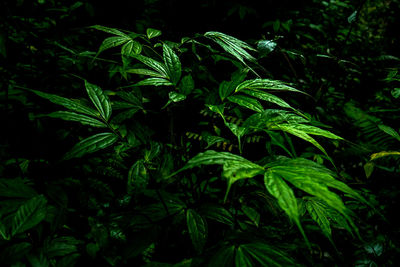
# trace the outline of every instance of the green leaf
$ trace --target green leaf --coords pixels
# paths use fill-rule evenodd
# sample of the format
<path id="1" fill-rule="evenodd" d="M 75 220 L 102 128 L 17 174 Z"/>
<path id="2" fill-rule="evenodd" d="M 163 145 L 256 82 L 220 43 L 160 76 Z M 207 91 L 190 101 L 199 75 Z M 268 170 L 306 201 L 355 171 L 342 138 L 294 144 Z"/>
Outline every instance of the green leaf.
<path id="1" fill-rule="evenodd" d="M 114 133 L 106 132 L 107 133 L 102 133 L 96 134 L 81 141 L 74 146 L 64 157 L 65 161 L 66 160 L 73 158 L 77 158 L 81 157 L 86 154 L 95 152 L 99 150 L 104 149 L 110 146 L 115 143 L 118 139 L 118 137 Z"/>
<path id="2" fill-rule="evenodd" d="M 236 250 L 235 262 L 235 266 L 238 267 L 251 267 L 255 266 L 251 259 L 250 255 L 248 254 L 246 250 L 243 250 L 242 246 L 239 246 Z"/>
<path id="3" fill-rule="evenodd" d="M 137 160 L 131 167 L 128 174 L 128 184 L 129 188 L 135 192 L 140 192 L 144 190 L 147 186 L 149 182 L 149 177 L 150 179 L 149 173 L 145 165 L 143 160 Z"/>
<path id="4" fill-rule="evenodd" d="M 150 28 L 149 27 L 146 31 L 146 32 L 148 39 L 149 39 L 157 37 L 161 35 L 161 31 L 156 29 Z"/>
<path id="5" fill-rule="evenodd" d="M 372 162 L 368 162 L 363 166 L 366 177 L 367 178 L 369 178 L 371 176 L 375 166 L 376 165 Z"/>
<path id="6" fill-rule="evenodd" d="M 130 73 L 144 75 L 160 78 L 165 78 L 165 75 L 161 74 L 158 72 L 152 70 L 144 69 L 130 69 L 126 70 L 126 73 Z"/>
<path id="7" fill-rule="evenodd" d="M 116 29 L 103 26 L 99 25 L 93 25 L 95 26 L 91 26 L 91 28 L 102 31 L 108 33 L 116 35 L 123 37 L 129 37 L 129 36 L 122 32 Z"/>
<path id="8" fill-rule="evenodd" d="M 223 247 L 216 252 L 208 264 L 209 267 L 216 267 L 227 266 L 231 266 L 233 265 L 233 261 L 235 254 L 235 247 L 233 246 L 226 246 L 228 247 Z"/>
<path id="9" fill-rule="evenodd" d="M 374 160 L 382 157 L 391 156 L 400 156 L 400 152 L 398 151 L 380 151 L 382 152 L 375 153 L 371 155 L 370 160 Z"/>
<path id="10" fill-rule="evenodd" d="M 62 97 L 55 95 L 42 92 L 34 90 L 30 90 L 34 93 L 43 98 L 47 99 L 53 103 L 64 106 L 66 108 L 77 112 L 96 117 L 98 117 L 99 113 L 95 110 L 77 101 Z"/>
<path id="11" fill-rule="evenodd" d="M 313 199 L 309 199 L 306 203 L 306 208 L 312 219 L 318 224 L 322 231 L 324 235 L 328 237 L 331 241 L 332 236 L 331 233 L 331 228 L 329 220 L 329 215 L 327 212 L 326 208 L 320 201 Z"/>
<path id="12" fill-rule="evenodd" d="M 392 128 L 388 126 L 384 125 L 380 124 L 382 125 L 378 125 L 379 129 L 386 133 L 387 134 L 400 141 L 400 137 L 399 133 Z"/>
<path id="13" fill-rule="evenodd" d="M 164 64 L 157 61 L 151 58 L 145 56 L 139 55 L 135 55 L 134 57 L 141 62 L 152 69 L 157 72 L 162 76 L 160 77 L 169 78 L 167 70 L 167 68 Z"/>
<path id="14" fill-rule="evenodd" d="M 202 210 L 202 214 L 207 218 L 224 224 L 232 226 L 234 225 L 234 219 L 231 213 L 229 213 L 226 209 L 221 206 L 213 205 L 206 205 Z"/>
<path id="15" fill-rule="evenodd" d="M 12 231 L 11 229 L 12 236 L 23 232 L 35 226 L 41 222 L 45 218 L 46 214 L 46 206 L 47 200 L 43 195 L 39 195 L 29 200 L 19 207 L 13 218 L 12 225 Z"/>
<path id="16" fill-rule="evenodd" d="M 85 80 L 85 86 L 88 94 L 92 102 L 100 113 L 103 119 L 106 121 L 110 118 L 112 110 L 111 103 L 108 97 L 99 86 L 90 83 Z"/>
<path id="17" fill-rule="evenodd" d="M 179 81 L 181 76 L 181 63 L 178 57 L 175 53 L 167 44 L 163 44 L 163 57 L 165 65 L 167 69 L 167 73 L 172 83 L 176 85 Z"/>
<path id="18" fill-rule="evenodd" d="M 173 84 L 168 80 L 161 78 L 148 78 L 146 79 L 141 81 L 135 84 L 137 86 L 172 86 Z"/>
<path id="19" fill-rule="evenodd" d="M 235 89 L 235 88 L 232 84 L 232 82 L 224 81 L 219 85 L 219 95 L 222 101 L 232 93 Z"/>
<path id="20" fill-rule="evenodd" d="M 28 185 L 28 181 L 23 180 L 18 178 L 14 179 L 7 179 L 1 178 L 0 181 L 0 197 L 5 198 L 3 197 L 14 198 L 31 198 L 37 195 L 37 193 L 32 187 Z"/>
<path id="21" fill-rule="evenodd" d="M 277 45 L 277 43 L 273 41 L 269 40 L 259 40 L 257 44 L 257 49 L 259 52 L 261 56 L 265 56 L 274 51 Z"/>
<path id="22" fill-rule="evenodd" d="M 97 119 L 81 114 L 73 112 L 67 111 L 58 111 L 45 115 L 53 118 L 57 118 L 69 121 L 74 121 L 82 123 L 83 125 L 87 125 L 95 127 L 103 128 L 107 128 L 107 125 L 105 124 L 101 121 Z"/>
<path id="23" fill-rule="evenodd" d="M 236 87 L 235 92 L 238 92 L 244 89 L 250 89 L 248 90 L 259 89 L 272 90 L 289 91 L 301 93 L 305 93 L 304 92 L 289 86 L 280 81 L 276 80 L 266 79 L 254 79 L 252 80 L 247 80 L 241 83 Z"/>
<path id="24" fill-rule="evenodd" d="M 241 92 L 246 94 L 257 98 L 277 105 L 281 107 L 293 109 L 294 110 L 289 104 L 280 98 L 274 95 L 255 89 L 251 90 L 247 89 L 242 89 Z"/>
<path id="25" fill-rule="evenodd" d="M 169 93 L 169 97 L 170 101 L 175 102 L 175 103 L 178 102 L 182 101 L 186 99 L 186 95 L 181 94 L 174 91 L 172 91 Z"/>
<path id="26" fill-rule="evenodd" d="M 250 256 L 256 264 L 253 266 L 272 266 L 276 267 L 287 266 L 298 266 L 287 254 L 282 251 L 277 250 L 274 246 L 259 242 L 254 243 L 243 244 L 239 247 Z"/>
<path id="27" fill-rule="evenodd" d="M 100 46 L 98 51 L 97 54 L 99 54 L 104 51 L 111 48 L 119 46 L 129 41 L 130 39 L 130 38 L 126 36 L 120 37 L 122 36 L 112 36 L 114 37 L 109 37 L 104 40 Z"/>
<path id="28" fill-rule="evenodd" d="M 185 95 L 186 95 L 190 94 L 193 90 L 195 86 L 194 81 L 191 75 L 190 74 L 185 76 L 181 79 L 181 81 L 179 87 L 179 92 Z"/>
<path id="29" fill-rule="evenodd" d="M 70 236 L 62 236 L 64 237 L 59 237 L 52 239 L 46 247 L 45 249 L 47 257 L 51 258 L 64 256 L 75 252 L 78 252 L 78 247 L 76 246 L 82 243 L 82 242 Z"/>
<path id="30" fill-rule="evenodd" d="M 142 45 L 138 42 L 134 40 L 129 40 L 127 43 L 122 46 L 121 50 L 121 54 L 124 56 L 132 56 L 140 54 L 142 50 Z"/>
<path id="31" fill-rule="evenodd" d="M 207 240 L 208 231 L 206 222 L 196 211 L 192 209 L 188 209 L 186 212 L 186 216 L 188 229 L 190 237 L 192 241 L 192 243 L 198 253 L 201 253 Z"/>
<path id="32" fill-rule="evenodd" d="M 243 212 L 251 221 L 257 227 L 259 226 L 260 218 L 260 213 L 255 210 L 254 208 L 244 205 L 243 206 L 242 204 L 241 209 Z"/>
<path id="33" fill-rule="evenodd" d="M 228 100 L 235 103 L 247 108 L 253 110 L 257 112 L 262 112 L 264 111 L 263 107 L 259 101 L 253 98 L 243 95 L 234 95 L 228 97 Z"/>

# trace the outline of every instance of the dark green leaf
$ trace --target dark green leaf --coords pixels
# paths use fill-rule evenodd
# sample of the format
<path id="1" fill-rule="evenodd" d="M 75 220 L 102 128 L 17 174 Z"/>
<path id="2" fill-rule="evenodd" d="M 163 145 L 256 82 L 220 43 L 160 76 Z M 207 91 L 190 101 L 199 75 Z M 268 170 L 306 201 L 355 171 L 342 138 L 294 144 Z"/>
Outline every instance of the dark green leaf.
<path id="1" fill-rule="evenodd" d="M 28 182 L 24 180 L 20 179 L 7 179 L 1 178 L 0 181 L 0 197 L 19 198 L 31 198 L 37 195 L 36 191 L 30 186 L 27 184 Z"/>
<path id="2" fill-rule="evenodd" d="M 123 37 L 129 37 L 129 36 L 118 30 L 114 28 L 105 27 L 100 25 L 95 25 L 90 27 L 95 29 L 108 33 L 116 35 Z"/>
<path id="3" fill-rule="evenodd" d="M 317 200 L 311 199 L 309 199 L 306 203 L 306 207 L 308 212 L 311 216 L 311 217 L 319 226 L 324 234 L 330 239 L 331 239 L 331 229 L 329 219 L 329 215 L 326 208 L 322 203 Z"/>
<path id="4" fill-rule="evenodd" d="M 181 63 L 178 57 L 172 49 L 166 44 L 164 44 L 163 47 L 163 57 L 165 65 L 167 69 L 167 73 L 172 83 L 176 85 L 179 81 L 181 76 Z"/>
<path id="5" fill-rule="evenodd" d="M 77 158 L 81 157 L 86 154 L 95 152 L 97 151 L 108 147 L 115 143 L 118 139 L 118 138 L 119 137 L 112 133 L 107 132 L 105 133 L 100 133 L 87 138 L 81 141 L 74 146 L 64 157 L 65 161 L 66 160 L 73 158 Z"/>
<path id="6" fill-rule="evenodd" d="M 160 77 L 169 78 L 167 68 L 164 64 L 157 61 L 151 58 L 145 56 L 139 55 L 135 55 L 134 57 L 141 62 L 152 69 L 157 72 L 162 76 Z"/>
<path id="7" fill-rule="evenodd" d="M 234 223 L 234 219 L 231 213 L 229 213 L 226 209 L 221 206 L 211 205 L 206 205 L 202 210 L 202 214 L 209 219 L 225 224 L 230 225 L 232 226 Z"/>
<path id="8" fill-rule="evenodd" d="M 235 254 L 235 247 L 233 246 L 227 246 L 229 247 L 224 247 L 218 250 L 211 259 L 208 265 L 208 266 L 212 267 L 231 266 L 233 265 L 233 262 Z"/>
<path id="9" fill-rule="evenodd" d="M 235 266 L 238 267 L 251 267 L 255 266 L 251 259 L 250 255 L 248 254 L 246 250 L 243 250 L 242 246 L 239 246 L 236 250 L 235 262 Z"/>
<path id="10" fill-rule="evenodd" d="M 208 231 L 206 222 L 196 211 L 192 209 L 188 209 L 186 213 L 187 224 L 190 237 L 192 241 L 192 243 L 198 253 L 201 253 L 207 240 Z"/>
<path id="11" fill-rule="evenodd" d="M 142 47 L 140 43 L 134 40 L 130 40 L 123 46 L 122 46 L 121 50 L 121 54 L 124 56 L 132 56 L 140 54 L 142 50 Z"/>
<path id="12" fill-rule="evenodd" d="M 171 91 L 169 94 L 169 99 L 173 102 L 178 102 L 182 101 L 186 99 L 186 95 L 181 94 L 174 91 Z"/>
<path id="13" fill-rule="evenodd" d="M 195 86 L 194 81 L 191 75 L 190 74 L 185 76 L 181 79 L 181 81 L 179 87 L 179 92 L 185 95 L 186 95 L 190 94 L 193 90 Z"/>
<path id="14" fill-rule="evenodd" d="M 299 90 L 289 86 L 280 81 L 276 80 L 266 79 L 256 79 L 252 80 L 247 80 L 238 85 L 235 90 L 237 92 L 241 91 L 243 89 L 251 89 L 249 90 L 258 89 L 272 90 L 291 91 L 300 93 L 304 93 L 303 92 Z"/>
<path id="15" fill-rule="evenodd" d="M 242 89 L 241 92 L 265 101 L 270 102 L 282 107 L 293 109 L 289 104 L 280 98 L 274 95 L 256 89 L 250 90 L 246 89 Z"/>
<path id="16" fill-rule="evenodd" d="M 164 78 L 166 76 L 164 75 L 159 73 L 159 72 L 151 70 L 145 69 L 129 69 L 125 71 L 128 73 L 130 73 L 144 75 L 160 78 Z"/>
<path id="17" fill-rule="evenodd" d="M 105 128 L 108 126 L 101 121 L 92 117 L 77 113 L 68 111 L 56 111 L 58 112 L 54 112 L 47 115 L 46 116 L 54 118 L 57 118 L 69 121 L 74 121 L 79 122 L 85 125 L 93 126 L 94 127 Z"/>
<path id="18" fill-rule="evenodd" d="M 146 32 L 148 39 L 149 39 L 157 37 L 161 35 L 161 31 L 156 29 L 150 28 L 149 27 L 146 31 Z"/>
<path id="19" fill-rule="evenodd" d="M 162 78 L 150 78 L 143 80 L 135 84 L 137 86 L 169 86 L 173 85 L 170 81 Z"/>
<path id="20" fill-rule="evenodd" d="M 112 36 L 114 37 L 109 37 L 104 40 L 98 50 L 97 54 L 99 54 L 105 50 L 122 45 L 130 40 L 130 38 L 126 36 L 120 37 L 122 36 Z"/>
<path id="21" fill-rule="evenodd" d="M 103 119 L 106 121 L 110 118 L 112 110 L 111 105 L 111 103 L 108 97 L 99 86 L 90 83 L 86 81 L 85 82 L 85 86 L 88 94 L 92 102 L 100 113 Z"/>
<path id="22" fill-rule="evenodd" d="M 41 222 L 45 218 L 46 214 L 46 205 L 47 201 L 42 194 L 29 200 L 19 207 L 13 218 L 12 225 L 12 231 L 11 229 L 12 236 L 23 232 L 35 226 Z"/>
<path id="23" fill-rule="evenodd" d="M 149 182 L 149 173 L 145 165 L 144 164 L 143 160 L 137 160 L 131 167 L 128 174 L 128 184 L 129 188 L 135 192 L 139 192 L 145 190 Z"/>

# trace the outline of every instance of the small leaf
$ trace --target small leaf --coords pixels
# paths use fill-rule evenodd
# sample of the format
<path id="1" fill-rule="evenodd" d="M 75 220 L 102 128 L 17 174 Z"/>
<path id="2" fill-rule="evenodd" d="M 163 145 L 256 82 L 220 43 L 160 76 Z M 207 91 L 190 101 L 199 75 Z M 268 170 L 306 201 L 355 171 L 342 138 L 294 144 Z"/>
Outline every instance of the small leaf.
<path id="1" fill-rule="evenodd" d="M 265 56 L 274 51 L 277 45 L 277 43 L 273 41 L 269 40 L 259 40 L 257 44 L 257 49 L 259 52 L 261 56 Z"/>
<path id="2" fill-rule="evenodd" d="M 219 85 L 219 95 L 222 101 L 232 93 L 235 89 L 235 88 L 236 87 L 232 86 L 232 82 L 224 81 Z"/>
<path id="3" fill-rule="evenodd" d="M 115 143 L 118 139 L 118 138 L 119 137 L 112 133 L 107 132 L 105 133 L 100 133 L 87 138 L 81 141 L 74 146 L 64 157 L 65 161 L 66 160 L 73 158 L 77 158 L 81 157 L 86 154 L 95 152 L 97 151 L 108 147 Z"/>
<path id="4" fill-rule="evenodd" d="M 129 41 L 130 39 L 129 37 L 123 36 L 124 37 L 116 36 L 112 36 L 114 37 L 109 37 L 104 40 L 100 46 L 98 51 L 97 54 L 99 54 L 104 51 L 111 48 L 119 46 Z"/>
<path id="5" fill-rule="evenodd" d="M 142 50 L 142 47 L 140 43 L 134 40 L 131 40 L 122 46 L 121 50 L 121 54 L 124 56 L 132 56 L 140 54 Z"/>
<path id="6" fill-rule="evenodd" d="M 220 249 L 215 253 L 208 264 L 208 266 L 213 267 L 231 266 L 233 265 L 233 261 L 235 254 L 235 247 L 233 246 L 228 246 Z"/>
<path id="7" fill-rule="evenodd" d="M 168 80 L 161 78 L 150 78 L 143 80 L 135 84 L 137 86 L 172 86 L 173 84 Z"/>
<path id="8" fill-rule="evenodd" d="M 374 169 L 375 164 L 372 162 L 368 162 L 364 165 L 363 169 L 364 167 L 364 171 L 367 179 L 368 178 L 371 176 Z"/>
<path id="9" fill-rule="evenodd" d="M 378 125 L 379 129 L 386 133 L 387 134 L 400 141 L 400 137 L 399 133 L 392 128 L 388 126 L 381 124 L 382 125 Z"/>
<path id="10" fill-rule="evenodd" d="M 228 97 L 228 100 L 235 103 L 247 108 L 253 110 L 257 112 L 262 112 L 264 111 L 263 107 L 259 101 L 253 98 L 243 95 L 234 95 Z"/>
<path id="11" fill-rule="evenodd" d="M 67 111 L 58 111 L 45 115 L 53 118 L 57 118 L 69 121 L 74 121 L 82 123 L 83 125 L 87 125 L 95 127 L 104 128 L 108 126 L 99 120 L 85 115 L 73 112 Z"/>
<path id="12" fill-rule="evenodd" d="M 182 101 L 186 99 L 186 95 L 181 94 L 174 91 L 171 91 L 169 94 L 169 99 L 173 102 L 178 102 Z"/>
<path id="13" fill-rule="evenodd" d="M 206 222 L 196 211 L 192 209 L 188 209 L 186 213 L 187 224 L 190 237 L 192 241 L 192 243 L 198 253 L 201 253 L 207 240 L 208 231 Z"/>
<path id="14" fill-rule="evenodd" d="M 181 81 L 179 87 L 179 92 L 185 95 L 186 95 L 190 94 L 193 90 L 195 86 L 194 81 L 191 75 L 190 74 L 185 76 L 181 79 Z"/>
<path id="15" fill-rule="evenodd" d="M 154 29 L 152 28 L 148 28 L 146 31 L 146 32 L 148 39 L 154 38 L 159 36 L 161 35 L 161 31 L 159 30 Z"/>
<path id="16" fill-rule="evenodd" d="M 348 23 L 352 24 L 351 23 L 355 22 L 355 21 L 357 17 L 357 12 L 358 14 L 357 10 L 355 11 L 347 18 L 348 22 Z"/>
<path id="17" fill-rule="evenodd" d="M 395 88 L 391 90 L 391 95 L 396 99 L 398 99 L 400 96 L 400 88 Z"/>
<path id="18" fill-rule="evenodd" d="M 99 86 L 90 83 L 85 80 L 85 86 L 88 94 L 92 102 L 100 113 L 103 119 L 106 121 L 110 118 L 112 110 L 111 103 L 108 97 Z"/>
<path id="19" fill-rule="evenodd" d="M 46 214 L 46 206 L 47 201 L 42 194 L 38 196 L 33 198 L 29 200 L 19 207 L 17 211 L 14 216 L 12 224 L 12 236 L 23 232 L 35 226 L 41 222 L 45 218 Z"/>
<path id="20" fill-rule="evenodd" d="M 128 186 L 135 192 L 139 192 L 143 191 L 147 187 L 149 180 L 149 173 L 145 165 L 144 164 L 143 160 L 137 160 L 131 167 L 128 174 Z"/>
<path id="21" fill-rule="evenodd" d="M 163 57 L 165 65 L 167 68 L 167 73 L 172 83 L 176 85 L 179 81 L 181 76 L 181 63 L 178 57 L 175 53 L 167 44 L 163 44 Z"/>

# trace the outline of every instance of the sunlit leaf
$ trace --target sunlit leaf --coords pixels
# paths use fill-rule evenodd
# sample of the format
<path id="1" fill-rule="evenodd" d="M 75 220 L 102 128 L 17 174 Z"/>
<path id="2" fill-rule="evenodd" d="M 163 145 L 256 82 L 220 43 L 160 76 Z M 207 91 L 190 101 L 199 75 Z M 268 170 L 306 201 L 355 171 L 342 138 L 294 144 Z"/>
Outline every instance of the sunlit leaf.
<path id="1" fill-rule="evenodd" d="M 400 141 L 400 136 L 398 132 L 392 128 L 388 126 L 381 124 L 382 125 L 378 125 L 379 129 L 380 129 L 384 132 L 396 139 Z"/>
<path id="2" fill-rule="evenodd" d="M 371 155 L 370 159 L 373 160 L 383 157 L 388 156 L 400 156 L 400 152 L 398 151 L 384 151 L 376 153 L 375 153 Z"/>
<path id="3" fill-rule="evenodd" d="M 140 54 L 142 50 L 142 47 L 140 43 L 134 40 L 129 40 L 127 43 L 122 46 L 121 50 L 121 54 L 125 56 L 131 56 Z"/>
<path id="4" fill-rule="evenodd" d="M 108 33 L 116 35 L 123 37 L 129 37 L 126 34 L 114 28 L 111 28 L 99 25 L 93 25 L 95 26 L 91 26 L 91 28 L 102 31 Z"/>
<path id="5" fill-rule="evenodd" d="M 169 78 L 167 68 L 164 64 L 157 61 L 151 58 L 145 56 L 139 55 L 135 55 L 134 57 L 141 62 L 152 69 L 157 72 L 162 76 L 160 77 Z"/>
<path id="6" fill-rule="evenodd" d="M 129 69 L 124 72 L 129 73 L 144 75 L 160 78 L 165 78 L 165 75 L 159 73 L 159 72 L 151 70 L 145 69 Z"/>
<path id="7" fill-rule="evenodd" d="M 156 29 L 150 28 L 149 27 L 146 31 L 146 32 L 148 39 L 149 39 L 157 37 L 161 35 L 161 31 Z"/>
<path id="8" fill-rule="evenodd" d="M 274 90 L 298 92 L 299 93 L 304 93 L 304 92 L 289 86 L 280 81 L 276 80 L 266 79 L 256 79 L 252 80 L 247 80 L 241 83 L 236 87 L 235 91 L 238 92 L 242 90 L 243 89 L 251 89 L 249 90 L 255 89 Z"/>
<path id="9" fill-rule="evenodd" d="M 306 208 L 311 217 L 319 226 L 324 234 L 325 235 L 330 239 L 332 238 L 331 228 L 329 219 L 329 215 L 326 210 L 326 206 L 325 208 L 318 200 L 313 199 L 309 199 L 306 203 Z"/>
<path id="10" fill-rule="evenodd" d="M 171 86 L 173 85 L 169 80 L 161 78 L 148 78 L 146 79 L 141 81 L 135 84 L 137 86 Z"/>
<path id="11" fill-rule="evenodd" d="M 251 90 L 246 89 L 242 89 L 241 92 L 259 99 L 262 100 L 275 104 L 282 107 L 287 108 L 293 109 L 289 104 L 280 98 L 276 96 L 265 92 L 260 90 L 255 89 Z"/>
<path id="12" fill-rule="evenodd" d="M 99 54 L 104 51 L 111 48 L 119 46 L 123 44 L 124 44 L 130 40 L 130 38 L 126 36 L 120 37 L 122 36 L 112 36 L 114 37 L 109 37 L 104 40 L 100 46 L 98 51 L 97 54 Z"/>
<path id="13" fill-rule="evenodd" d="M 105 132 L 107 133 L 102 133 L 96 134 L 81 141 L 74 146 L 64 157 L 65 160 L 69 160 L 68 159 L 81 157 L 86 154 L 95 152 L 97 151 L 108 147 L 115 143 L 118 139 L 118 135 L 117 137 L 114 133 Z"/>

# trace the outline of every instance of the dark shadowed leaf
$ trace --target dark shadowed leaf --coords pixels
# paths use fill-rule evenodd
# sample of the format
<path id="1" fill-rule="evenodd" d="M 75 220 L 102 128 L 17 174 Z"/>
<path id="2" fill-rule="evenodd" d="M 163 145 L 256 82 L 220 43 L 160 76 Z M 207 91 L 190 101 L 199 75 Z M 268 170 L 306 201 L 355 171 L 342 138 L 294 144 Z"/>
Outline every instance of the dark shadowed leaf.
<path id="1" fill-rule="evenodd" d="M 47 200 L 43 195 L 39 195 L 29 200 L 19 207 L 19 208 L 15 214 L 12 223 L 12 227 L 11 232 L 13 236 L 17 234 L 21 233 L 35 226 L 41 222 L 45 218 L 46 214 L 46 206 Z"/>
<path id="2" fill-rule="evenodd" d="M 110 117 L 112 112 L 111 103 L 108 97 L 99 86 L 90 83 L 86 81 L 85 82 L 85 86 L 88 94 L 92 102 L 100 113 L 103 119 L 107 121 Z"/>
<path id="3" fill-rule="evenodd" d="M 196 211 L 192 209 L 188 209 L 186 213 L 187 224 L 190 237 L 192 241 L 192 243 L 198 253 L 201 253 L 207 240 L 208 231 L 206 222 Z"/>

